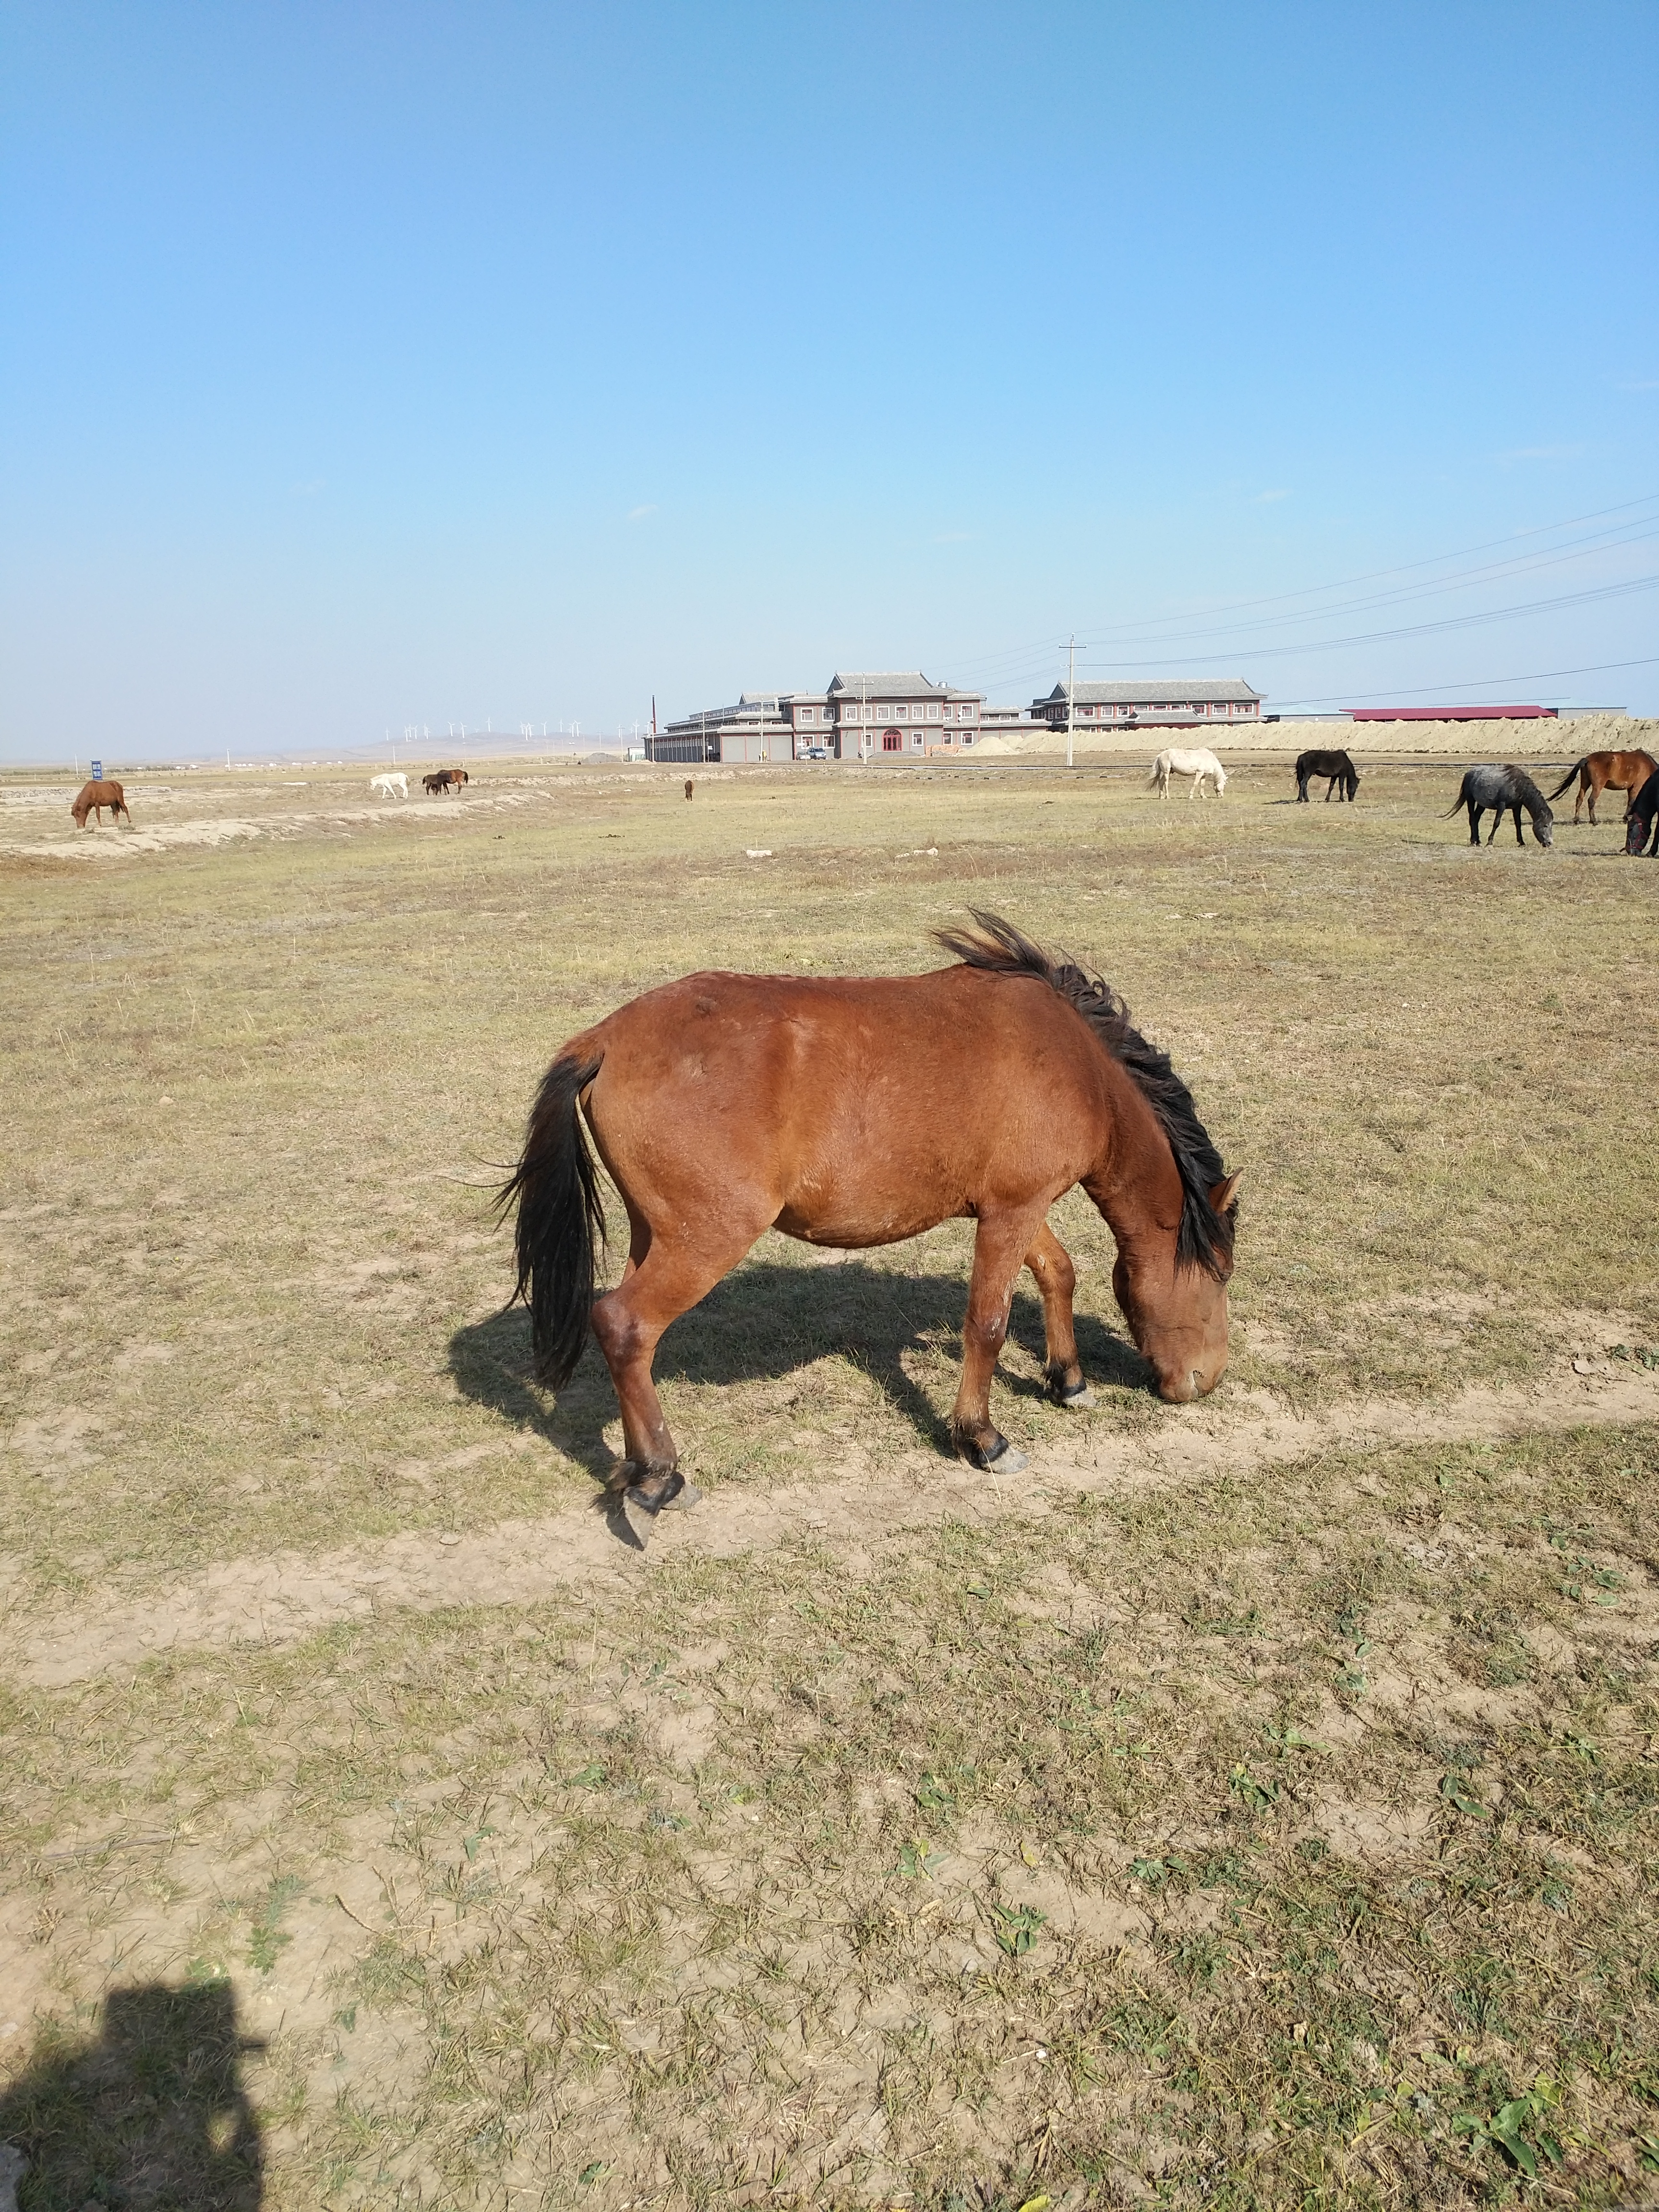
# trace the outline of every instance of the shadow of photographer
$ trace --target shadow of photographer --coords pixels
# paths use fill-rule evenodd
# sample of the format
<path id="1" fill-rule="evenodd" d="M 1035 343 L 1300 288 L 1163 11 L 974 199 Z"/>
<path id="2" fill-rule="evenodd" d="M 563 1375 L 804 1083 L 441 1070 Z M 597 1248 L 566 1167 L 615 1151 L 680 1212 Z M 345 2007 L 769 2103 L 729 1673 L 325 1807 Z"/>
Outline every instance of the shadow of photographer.
<path id="1" fill-rule="evenodd" d="M 873 1381 L 921 1438 L 944 1453 L 951 1449 L 945 1418 L 909 1370 L 905 1356 L 928 1344 L 957 1360 L 968 1290 L 964 1274 L 905 1273 L 851 1257 L 831 1267 L 751 1260 L 729 1274 L 665 1333 L 653 1367 L 659 1382 L 724 1385 L 775 1379 L 833 1354 L 848 1357 Z M 600 1431 L 616 1415 L 616 1402 L 604 1361 L 590 1340 L 576 1372 L 554 1401 L 532 1381 L 529 1316 L 516 1308 L 457 1330 L 448 1345 L 451 1370 L 462 1394 L 541 1436 L 602 1480 L 614 1462 Z M 1134 1346 L 1090 1315 L 1075 1316 L 1079 1353 L 1086 1378 L 1096 1384 L 1145 1391 L 1152 1371 Z M 1008 1339 L 1041 1364 L 1045 1350 L 1041 1300 L 1022 1289 L 1014 1298 Z M 999 1380 L 1018 1396 L 1042 1398 L 1045 1386 L 1035 1377 L 1003 1371 Z"/>
<path id="2" fill-rule="evenodd" d="M 263 2201 L 263 2151 L 258 2122 L 241 2081 L 241 2059 L 264 2046 L 240 2034 L 234 1990 L 226 1984 L 174 1987 L 157 1983 L 112 1990 L 105 1999 L 98 2035 L 90 2042 L 60 2035 L 43 2044 L 28 2067 L 0 2090 L 0 2145 L 13 2147 L 28 2162 L 21 2181 L 21 2206 L 78 2208 L 91 2203 L 136 2208 L 202 2208 L 202 2212 L 254 2212 Z"/>

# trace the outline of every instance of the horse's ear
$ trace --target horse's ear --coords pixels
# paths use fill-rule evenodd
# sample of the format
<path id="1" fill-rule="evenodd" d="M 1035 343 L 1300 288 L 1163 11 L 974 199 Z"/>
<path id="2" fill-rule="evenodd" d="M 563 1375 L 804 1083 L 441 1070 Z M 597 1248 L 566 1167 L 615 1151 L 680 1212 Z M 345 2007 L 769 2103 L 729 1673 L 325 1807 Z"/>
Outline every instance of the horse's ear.
<path id="1" fill-rule="evenodd" d="M 1216 1212 L 1224 1218 L 1235 1202 L 1237 1187 L 1242 1175 L 1242 1170 L 1237 1170 L 1229 1176 L 1222 1182 L 1212 1187 L 1209 1194 L 1210 1201 Z"/>

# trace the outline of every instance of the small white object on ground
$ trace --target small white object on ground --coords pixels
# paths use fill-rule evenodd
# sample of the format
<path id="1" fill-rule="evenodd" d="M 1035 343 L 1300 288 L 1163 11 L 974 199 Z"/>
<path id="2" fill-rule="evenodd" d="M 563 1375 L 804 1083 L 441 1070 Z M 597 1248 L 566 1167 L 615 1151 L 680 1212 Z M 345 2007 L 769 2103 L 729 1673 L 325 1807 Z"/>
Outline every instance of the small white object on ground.
<path id="1" fill-rule="evenodd" d="M 772 848 L 745 848 L 746 858 L 755 859 L 774 857 Z"/>

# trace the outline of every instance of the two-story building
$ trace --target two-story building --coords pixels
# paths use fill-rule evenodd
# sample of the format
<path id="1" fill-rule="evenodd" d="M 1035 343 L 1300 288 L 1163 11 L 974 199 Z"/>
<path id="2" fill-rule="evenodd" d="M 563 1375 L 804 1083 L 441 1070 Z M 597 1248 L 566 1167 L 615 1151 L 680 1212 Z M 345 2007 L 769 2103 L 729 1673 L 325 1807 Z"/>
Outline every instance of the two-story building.
<path id="1" fill-rule="evenodd" d="M 740 763 L 818 757 L 848 760 L 922 757 L 971 747 L 981 733 L 983 694 L 932 681 L 919 672 L 837 672 L 824 692 L 743 694 L 738 703 L 677 718 L 647 741 L 647 757 L 658 763 Z"/>
<path id="2" fill-rule="evenodd" d="M 1260 722 L 1261 696 L 1240 678 L 1218 682 L 1171 678 L 1148 683 L 1078 683 L 1070 695 L 1073 729 L 1098 729 L 1102 726 L 1209 726 Z M 1063 730 L 1067 723 L 1068 687 L 1062 680 L 1051 692 L 1033 701 L 1030 711 L 1033 720 L 1046 720 L 1052 729 Z"/>
<path id="3" fill-rule="evenodd" d="M 836 673 L 830 686 L 823 706 L 839 741 L 833 750 L 836 757 L 848 758 L 914 755 L 970 746 L 979 736 L 982 694 L 928 680 L 920 671 Z"/>

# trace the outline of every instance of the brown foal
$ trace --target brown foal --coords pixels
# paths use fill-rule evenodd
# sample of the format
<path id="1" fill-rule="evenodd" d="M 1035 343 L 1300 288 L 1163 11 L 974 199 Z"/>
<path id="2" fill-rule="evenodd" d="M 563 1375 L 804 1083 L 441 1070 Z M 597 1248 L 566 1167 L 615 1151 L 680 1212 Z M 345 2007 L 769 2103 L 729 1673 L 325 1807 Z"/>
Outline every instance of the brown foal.
<path id="1" fill-rule="evenodd" d="M 1059 1197 L 1079 1182 L 1111 1227 L 1118 1248 L 1113 1290 L 1164 1398 L 1185 1403 L 1212 1389 L 1226 1364 L 1237 1175 L 1228 1175 L 1170 1060 L 1133 1029 L 1122 1004 L 1100 980 L 1048 956 L 998 917 L 976 913 L 977 933 L 940 933 L 957 965 L 899 979 L 818 979 L 701 973 L 651 991 L 567 1042 L 544 1079 L 502 1208 L 516 1204 L 517 1292 L 531 1307 L 538 1375 L 556 1388 L 575 1369 L 591 1320 L 620 1400 L 627 1457 L 613 1484 L 653 1513 L 685 1488 L 651 1372 L 665 1328 L 731 1271 L 768 1227 L 826 1248 L 884 1246 L 962 1216 L 977 1221 L 958 1389 L 949 1426 L 957 1452 L 977 1466 L 1015 1473 L 1025 1462 L 992 1423 L 988 1390 L 1020 1268 L 1029 1267 L 1043 1299 L 1048 1385 L 1061 1405 L 1090 1404 L 1074 1338 L 1073 1262 L 1045 1218 Z M 604 1209 L 583 1121 L 628 1212 L 629 1258 L 616 1288 L 592 1297 Z"/>

